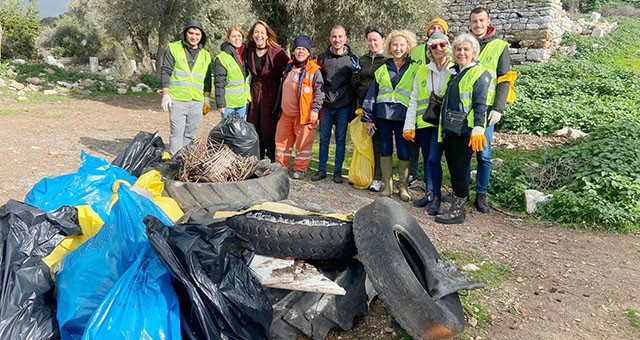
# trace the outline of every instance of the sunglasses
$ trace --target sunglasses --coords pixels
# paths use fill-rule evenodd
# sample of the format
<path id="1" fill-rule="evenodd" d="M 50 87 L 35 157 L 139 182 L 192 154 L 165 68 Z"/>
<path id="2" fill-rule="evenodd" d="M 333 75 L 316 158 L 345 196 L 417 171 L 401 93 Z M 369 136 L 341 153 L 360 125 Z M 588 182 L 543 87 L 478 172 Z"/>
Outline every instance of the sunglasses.
<path id="1" fill-rule="evenodd" d="M 438 45 L 441 49 L 444 49 L 447 45 L 448 47 L 448 43 L 444 42 L 439 42 L 441 43 L 436 43 L 429 45 L 430 49 L 434 50 L 437 49 Z"/>

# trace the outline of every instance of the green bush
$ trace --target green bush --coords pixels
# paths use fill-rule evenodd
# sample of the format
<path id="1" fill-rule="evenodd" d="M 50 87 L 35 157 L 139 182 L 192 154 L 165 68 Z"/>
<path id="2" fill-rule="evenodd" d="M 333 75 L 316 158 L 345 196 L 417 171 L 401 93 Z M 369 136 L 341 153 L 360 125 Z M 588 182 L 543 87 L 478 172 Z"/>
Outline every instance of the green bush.
<path id="1" fill-rule="evenodd" d="M 489 189 L 492 199 L 502 207 L 510 210 L 525 211 L 524 192 L 525 190 L 539 187 L 539 172 L 532 169 L 540 168 L 538 164 L 542 154 L 542 150 L 532 151 L 506 151 L 499 149 L 494 149 L 493 156 L 502 159 L 504 163 L 498 166 L 494 166 L 492 171 L 491 182 Z"/>
<path id="2" fill-rule="evenodd" d="M 567 35 L 562 42 L 567 45 L 576 45 L 578 56 L 574 57 L 558 55 L 557 60 L 542 64 L 533 64 L 515 68 L 519 74 L 516 84 L 518 97 L 515 103 L 507 106 L 507 111 L 500 126 L 500 131 L 545 135 L 565 126 L 569 126 L 589 132 L 612 121 L 640 121 L 640 56 L 636 52 L 640 47 L 640 20 L 620 17 L 619 28 L 604 38 Z"/>
<path id="3" fill-rule="evenodd" d="M 84 30 L 77 21 L 72 16 L 68 15 L 57 21 L 57 24 L 45 45 L 54 48 L 54 54 L 58 57 L 78 57 L 85 58 L 91 56 L 96 56 L 100 50 L 100 40 L 95 32 L 88 32 Z"/>
<path id="4" fill-rule="evenodd" d="M 35 1 L 31 1 L 27 4 L 22 6 L 22 0 L 5 0 L 0 2 L 0 25 L 3 29 L 2 46 L 2 58 L 6 59 L 17 58 L 33 58 L 37 56 L 37 53 L 35 41 L 41 30 L 40 21 L 37 17 L 38 12 L 35 6 Z"/>
<path id="5" fill-rule="evenodd" d="M 538 213 L 541 217 L 581 227 L 602 227 L 611 232 L 628 232 L 640 230 L 640 138 L 639 134 L 640 122 L 618 121 L 598 128 L 588 137 L 577 141 L 568 147 L 557 149 L 545 154 L 542 161 L 546 168 L 564 168 L 566 178 L 564 182 L 559 182 L 552 200 L 542 206 Z"/>

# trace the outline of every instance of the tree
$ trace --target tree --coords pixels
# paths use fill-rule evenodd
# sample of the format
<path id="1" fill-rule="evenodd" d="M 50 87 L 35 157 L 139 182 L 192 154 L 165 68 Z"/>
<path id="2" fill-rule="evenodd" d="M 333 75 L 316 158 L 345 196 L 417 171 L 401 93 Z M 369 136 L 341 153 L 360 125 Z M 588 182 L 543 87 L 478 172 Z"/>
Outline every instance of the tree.
<path id="1" fill-rule="evenodd" d="M 35 0 L 29 0 L 27 4 L 23 5 L 21 0 L 4 0 L 0 2 L 0 24 L 3 28 L 3 39 L 1 39 L 3 55 L 4 57 L 13 58 L 19 57 L 30 58 L 35 57 L 37 53 L 35 41 L 41 30 L 40 22 L 37 17 L 38 13 Z"/>
<path id="2" fill-rule="evenodd" d="M 432 0 L 403 0 L 399 1 L 381 0 L 367 2 L 352 0 L 251 0 L 252 7 L 257 14 L 271 25 L 281 37 L 281 42 L 285 47 L 297 34 L 304 33 L 312 37 L 319 48 L 321 42 L 326 42 L 331 28 L 336 24 L 340 24 L 353 34 L 351 40 L 362 40 L 366 26 L 376 26 L 388 32 L 393 29 L 407 29 L 415 31 L 425 28 L 427 22 L 441 13 L 442 7 L 441 2 Z"/>

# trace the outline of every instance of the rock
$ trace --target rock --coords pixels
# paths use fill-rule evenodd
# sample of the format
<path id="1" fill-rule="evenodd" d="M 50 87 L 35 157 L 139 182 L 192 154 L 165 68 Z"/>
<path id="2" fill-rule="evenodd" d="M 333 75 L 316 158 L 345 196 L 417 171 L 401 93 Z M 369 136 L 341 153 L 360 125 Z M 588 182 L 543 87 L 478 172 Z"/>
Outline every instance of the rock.
<path id="1" fill-rule="evenodd" d="M 128 91 L 128 89 L 126 88 L 118 88 L 117 91 L 118 94 L 126 94 Z"/>
<path id="2" fill-rule="evenodd" d="M 46 64 L 57 66 L 58 62 L 55 58 L 56 57 L 50 56 L 52 55 L 47 55 L 44 59 L 45 63 L 48 63 Z"/>
<path id="3" fill-rule="evenodd" d="M 567 136 L 568 137 L 572 139 L 582 138 L 588 136 L 588 134 L 584 132 L 581 131 L 581 130 L 569 128 L 569 132 Z"/>
<path id="4" fill-rule="evenodd" d="M 526 59 L 530 61 L 535 61 L 539 62 L 548 60 L 550 58 L 550 54 L 549 50 L 545 49 L 536 49 L 530 48 L 529 50 L 528 48 L 526 55 Z"/>
<path id="5" fill-rule="evenodd" d="M 56 73 L 56 71 L 52 69 L 47 67 L 47 68 L 44 69 L 44 73 L 45 71 L 46 73 L 51 75 Z"/>
<path id="6" fill-rule="evenodd" d="M 569 131 L 569 127 L 564 127 L 560 129 L 555 131 L 553 134 L 555 136 L 561 137 L 565 137 L 568 135 Z"/>
<path id="7" fill-rule="evenodd" d="M 596 28 L 591 32 L 591 36 L 598 37 L 600 38 L 605 36 L 607 32 L 606 30 L 600 28 Z"/>
<path id="8" fill-rule="evenodd" d="M 44 81 L 43 79 L 36 77 L 30 77 L 25 79 L 26 82 L 31 84 L 38 85 L 42 84 Z"/>
<path id="9" fill-rule="evenodd" d="M 44 95 L 57 95 L 58 93 L 58 91 L 54 89 L 55 90 L 44 90 Z"/>
<path id="10" fill-rule="evenodd" d="M 6 85 L 6 84 L 5 80 L 0 78 L 0 87 L 5 87 Z"/>
<path id="11" fill-rule="evenodd" d="M 9 78 L 14 79 L 16 78 L 18 74 L 12 69 L 11 68 L 7 70 L 7 76 L 9 76 Z"/>
<path id="12" fill-rule="evenodd" d="M 90 87 L 94 85 L 97 82 L 91 79 L 84 79 L 79 82 L 79 85 L 85 87 Z"/>
<path id="13" fill-rule="evenodd" d="M 9 87 L 15 89 L 15 90 L 20 91 L 24 89 L 25 87 L 25 85 L 14 80 L 11 80 L 9 83 Z"/>
<path id="14" fill-rule="evenodd" d="M 527 213 L 531 214 L 535 213 L 538 204 L 544 202 L 548 201 L 553 195 L 548 195 L 536 190 L 529 189 L 524 191 L 526 209 Z"/>
<path id="15" fill-rule="evenodd" d="M 152 91 L 152 89 L 147 85 L 143 83 L 140 83 L 133 87 L 131 87 L 132 92 L 141 92 L 146 91 L 144 92 L 151 93 Z"/>
<path id="16" fill-rule="evenodd" d="M 26 61 L 23 59 L 14 59 L 13 62 L 13 64 L 18 65 L 22 65 L 26 64 Z"/>
<path id="17" fill-rule="evenodd" d="M 95 73 L 99 71 L 99 65 L 98 58 L 96 57 L 89 57 L 89 66 L 90 72 L 91 72 Z"/>
<path id="18" fill-rule="evenodd" d="M 476 271 L 480 270 L 480 268 L 474 264 L 466 264 L 462 266 L 462 270 L 466 272 L 469 271 Z"/>
<path id="19" fill-rule="evenodd" d="M 74 83 L 70 83 L 65 81 L 57 81 L 56 83 L 59 85 L 63 86 L 68 89 L 72 89 L 78 86 Z"/>
<path id="20" fill-rule="evenodd" d="M 81 95 L 90 95 L 92 92 L 90 90 L 80 89 L 76 88 L 78 89 L 75 89 L 75 92 Z"/>
<path id="21" fill-rule="evenodd" d="M 590 21 L 592 22 L 596 22 L 601 18 L 601 14 L 597 12 L 592 12 L 590 17 Z"/>
<path id="22" fill-rule="evenodd" d="M 21 102 L 24 101 L 28 100 L 28 98 L 24 96 L 21 96 L 16 99 Z"/>
<path id="23" fill-rule="evenodd" d="M 504 160 L 500 158 L 496 158 L 492 159 L 492 165 L 496 166 L 500 166 L 504 164 Z"/>
<path id="24" fill-rule="evenodd" d="M 472 170 L 470 173 L 470 178 L 471 182 L 475 182 L 476 180 L 477 174 L 477 170 Z"/>
<path id="25" fill-rule="evenodd" d="M 40 92 L 42 89 L 42 87 L 37 85 L 31 84 L 30 84 L 25 88 L 28 89 L 34 92 Z"/>

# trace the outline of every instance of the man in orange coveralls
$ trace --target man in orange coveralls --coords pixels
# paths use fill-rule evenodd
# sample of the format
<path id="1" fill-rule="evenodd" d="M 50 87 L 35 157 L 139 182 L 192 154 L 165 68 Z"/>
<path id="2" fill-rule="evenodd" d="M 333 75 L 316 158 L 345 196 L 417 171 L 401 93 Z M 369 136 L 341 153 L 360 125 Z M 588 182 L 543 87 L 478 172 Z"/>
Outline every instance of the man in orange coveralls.
<path id="1" fill-rule="evenodd" d="M 323 78 L 317 63 L 310 59 L 312 41 L 307 35 L 298 35 L 293 44 L 292 57 L 286 67 L 280 84 L 278 104 L 277 108 L 279 116 L 275 138 L 275 160 L 287 169 L 289 168 L 294 142 L 296 150 L 295 154 L 293 179 L 303 179 L 310 163 L 312 150 L 318 119 L 318 113 L 321 109 L 324 98 L 323 85 Z"/>

